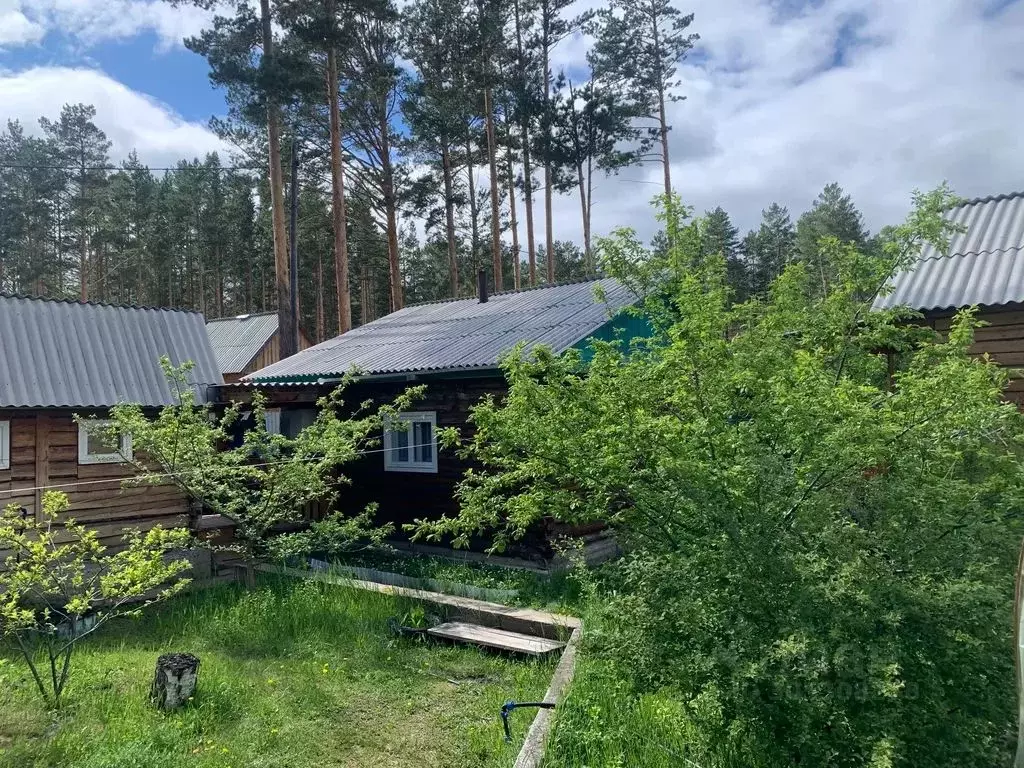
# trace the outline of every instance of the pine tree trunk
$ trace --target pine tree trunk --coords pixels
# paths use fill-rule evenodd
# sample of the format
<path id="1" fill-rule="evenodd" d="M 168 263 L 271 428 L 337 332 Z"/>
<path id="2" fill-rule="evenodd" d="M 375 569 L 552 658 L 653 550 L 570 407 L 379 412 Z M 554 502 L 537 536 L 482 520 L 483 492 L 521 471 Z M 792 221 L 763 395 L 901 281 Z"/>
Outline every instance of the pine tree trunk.
<path id="1" fill-rule="evenodd" d="M 555 283 L 555 262 L 553 228 L 552 187 L 552 176 L 550 154 L 552 137 L 549 112 L 550 103 L 549 44 L 545 39 L 543 50 L 544 106 L 546 116 L 544 126 L 544 140 L 545 144 L 544 173 L 545 233 L 547 283 Z M 547 25 L 547 18 L 543 22 Z"/>
<path id="2" fill-rule="evenodd" d="M 335 286 L 337 295 L 338 333 L 342 334 L 351 330 L 352 320 L 347 241 L 347 216 L 344 183 L 344 168 L 342 158 L 340 116 L 338 84 L 337 51 L 331 46 L 327 53 L 328 71 L 327 75 L 328 107 L 330 115 L 331 166 L 332 188 L 332 220 L 334 233 Z M 330 10 L 333 18 L 333 1 Z"/>
<path id="3" fill-rule="evenodd" d="M 467 130 L 466 143 L 466 156 L 471 224 L 471 261 L 474 268 L 479 265 L 479 242 L 478 209 L 474 173 L 474 168 L 472 160 L 472 143 L 470 134 Z"/>
<path id="4" fill-rule="evenodd" d="M 664 182 L 664 192 L 666 196 L 670 196 L 672 192 L 668 137 L 668 131 L 665 104 L 664 91 L 659 88 L 659 127 L 662 155 Z"/>
<path id="5" fill-rule="evenodd" d="M 450 151 L 446 139 L 442 139 L 441 146 L 442 167 L 445 199 L 446 233 L 449 265 L 450 283 L 450 294 L 452 298 L 457 298 L 459 294 L 459 278 L 455 234 L 454 202 L 453 183 Z"/>
<path id="6" fill-rule="evenodd" d="M 521 287 L 520 245 L 519 241 L 517 215 L 515 181 L 513 158 L 511 147 L 506 154 L 507 160 L 509 207 L 510 211 L 510 224 L 512 239 L 514 290 L 519 291 Z"/>
<path id="7" fill-rule="evenodd" d="M 88 300 L 89 296 L 88 287 L 88 251 L 87 234 L 85 220 L 85 170 L 83 165 L 80 183 L 80 213 L 82 217 L 80 236 L 80 267 L 79 271 L 80 283 L 80 300 L 84 302 Z"/>
<path id="8" fill-rule="evenodd" d="M 529 282 L 531 286 L 536 286 L 536 251 L 534 225 L 532 174 L 529 139 L 529 115 L 524 109 L 520 129 L 522 143 L 524 178 L 524 203 L 526 220 L 528 259 Z M 517 58 L 517 75 L 525 80 L 525 60 L 519 0 L 513 0 L 513 9 L 516 34 Z"/>
<path id="9" fill-rule="evenodd" d="M 529 132 L 525 120 L 521 132 L 523 144 L 524 196 L 524 202 L 526 221 L 528 258 L 529 285 L 534 287 L 537 283 L 536 266 L 536 246 L 534 220 L 532 178 L 532 172 L 529 145 Z"/>
<path id="10" fill-rule="evenodd" d="M 385 117 L 382 117 L 380 126 L 381 136 L 382 189 L 385 207 L 387 233 L 391 310 L 396 311 L 403 307 L 403 294 L 400 268 L 397 217 L 397 208 L 392 161 L 390 153 L 390 128 Z M 380 109 L 381 116 L 386 114 L 386 109 Z"/>
<path id="11" fill-rule="evenodd" d="M 295 354 L 295 320 L 290 313 L 290 276 L 288 243 L 285 214 L 284 189 L 280 142 L 280 117 L 278 104 L 273 95 L 267 94 L 267 116 L 269 172 L 277 304 L 279 322 L 280 354 L 282 358 Z M 260 0 L 263 53 L 264 58 L 269 62 L 273 60 L 273 37 L 270 8 L 270 0 Z"/>
<path id="12" fill-rule="evenodd" d="M 668 198 L 672 193 L 668 138 L 668 131 L 665 102 L 664 78 L 661 70 L 659 58 L 659 65 L 657 74 L 658 90 L 659 130 L 662 154 L 664 181 L 664 193 Z M 653 48 L 656 53 L 660 48 L 660 41 L 657 14 L 651 16 Z"/>
<path id="13" fill-rule="evenodd" d="M 484 94 L 485 121 L 488 153 L 491 211 L 491 241 L 494 290 L 499 293 L 503 288 L 502 260 L 500 234 L 499 186 L 496 153 L 496 141 L 491 92 L 491 88 L 486 88 Z"/>
<path id="14" fill-rule="evenodd" d="M 325 310 L 323 276 L 323 257 L 322 253 L 318 248 L 317 259 L 316 282 L 316 311 L 315 334 L 315 343 L 319 343 L 325 339 Z"/>
<path id="15" fill-rule="evenodd" d="M 591 235 L 593 180 L 593 163 L 592 158 L 588 157 L 587 161 L 586 182 L 586 206 L 584 214 L 584 229 L 585 253 L 588 265 L 588 275 L 593 275 L 596 271 L 592 248 Z"/>
<path id="16" fill-rule="evenodd" d="M 593 273 L 590 236 L 590 218 L 589 213 L 590 203 L 584 176 L 582 163 L 577 163 L 577 176 L 580 198 L 582 213 L 582 219 L 584 243 L 584 266 L 586 275 L 589 276 Z"/>

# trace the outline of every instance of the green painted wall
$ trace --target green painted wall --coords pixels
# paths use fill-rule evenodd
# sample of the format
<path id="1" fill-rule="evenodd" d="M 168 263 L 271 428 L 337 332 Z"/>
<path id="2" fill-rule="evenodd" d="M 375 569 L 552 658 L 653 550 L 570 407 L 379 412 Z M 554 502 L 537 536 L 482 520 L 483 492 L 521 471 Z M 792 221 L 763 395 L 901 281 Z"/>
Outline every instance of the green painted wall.
<path id="1" fill-rule="evenodd" d="M 609 341 L 622 340 L 626 346 L 634 339 L 650 337 L 653 333 L 653 328 L 647 317 L 620 312 L 597 329 L 585 339 L 577 343 L 574 348 L 580 350 L 584 362 L 589 362 L 593 356 L 593 349 L 590 342 L 595 339 L 601 341 Z"/>

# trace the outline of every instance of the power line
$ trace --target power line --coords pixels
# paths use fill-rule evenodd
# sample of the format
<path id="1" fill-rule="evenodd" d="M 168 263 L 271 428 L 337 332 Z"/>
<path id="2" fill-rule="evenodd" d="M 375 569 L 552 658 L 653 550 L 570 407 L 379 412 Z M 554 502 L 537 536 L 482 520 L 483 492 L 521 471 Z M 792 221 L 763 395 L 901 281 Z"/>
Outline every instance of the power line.
<path id="1" fill-rule="evenodd" d="M 111 165 L 90 166 L 68 165 L 31 164 L 0 162 L 0 168 L 12 169 L 31 170 L 112 171 L 123 171 L 127 172 L 138 171 L 186 171 L 215 172 L 226 171 L 230 172 L 237 171 L 255 171 L 261 169 L 256 166 L 197 166 L 157 167 L 145 166 L 127 167 Z"/>

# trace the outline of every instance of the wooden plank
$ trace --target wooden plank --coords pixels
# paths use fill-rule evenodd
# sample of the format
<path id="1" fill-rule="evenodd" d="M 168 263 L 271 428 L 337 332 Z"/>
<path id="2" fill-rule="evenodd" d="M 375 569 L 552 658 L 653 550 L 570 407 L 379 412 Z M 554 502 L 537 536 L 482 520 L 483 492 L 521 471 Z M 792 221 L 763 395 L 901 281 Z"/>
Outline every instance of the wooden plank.
<path id="1" fill-rule="evenodd" d="M 554 640 L 458 621 L 442 624 L 428 629 L 427 633 L 432 636 L 448 640 L 491 648 L 499 650 L 536 656 L 541 656 L 560 650 L 566 644 Z"/>
<path id="2" fill-rule="evenodd" d="M 977 354 L 987 352 L 995 356 L 1006 353 L 1015 353 L 1024 352 L 1024 339 L 1009 339 L 1005 340 L 992 340 L 978 341 L 971 346 L 970 353 Z"/>
<path id="3" fill-rule="evenodd" d="M 35 484 L 38 488 L 35 492 L 36 516 L 37 521 L 41 521 L 42 507 L 42 497 L 44 492 L 41 488 L 48 484 L 48 460 L 47 451 L 50 423 L 46 415 L 37 414 L 35 424 Z"/>

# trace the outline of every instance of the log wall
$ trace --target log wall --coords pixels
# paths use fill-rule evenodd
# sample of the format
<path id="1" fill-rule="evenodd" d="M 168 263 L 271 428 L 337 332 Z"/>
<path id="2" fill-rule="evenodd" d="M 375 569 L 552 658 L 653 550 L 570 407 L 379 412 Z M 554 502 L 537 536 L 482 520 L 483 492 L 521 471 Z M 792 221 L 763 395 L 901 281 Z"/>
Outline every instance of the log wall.
<path id="1" fill-rule="evenodd" d="M 989 325 L 975 330 L 975 341 L 970 350 L 972 355 L 980 356 L 987 354 L 997 363 L 1005 367 L 1024 369 L 1024 308 L 1014 305 L 1001 310 L 983 309 L 979 311 L 977 317 Z M 1016 403 L 1019 407 L 1024 408 L 1024 370 L 1021 370 L 1019 375 L 1013 374 L 1006 394 L 1007 399 Z M 925 322 L 940 333 L 949 332 L 954 314 L 944 312 L 926 314 Z"/>
<path id="2" fill-rule="evenodd" d="M 146 531 L 156 526 L 175 527 L 188 525 L 188 500 L 176 487 L 168 483 L 122 488 L 122 481 L 135 473 L 125 464 L 78 464 L 78 428 L 71 411 L 37 410 L 0 410 L 0 421 L 9 421 L 11 425 L 11 452 L 10 470 L 0 470 L 0 507 L 16 504 L 25 508 L 29 514 L 37 515 L 43 491 L 42 486 L 66 492 L 71 505 L 67 516 L 98 531 L 102 543 L 112 550 L 117 550 L 126 529 Z"/>

